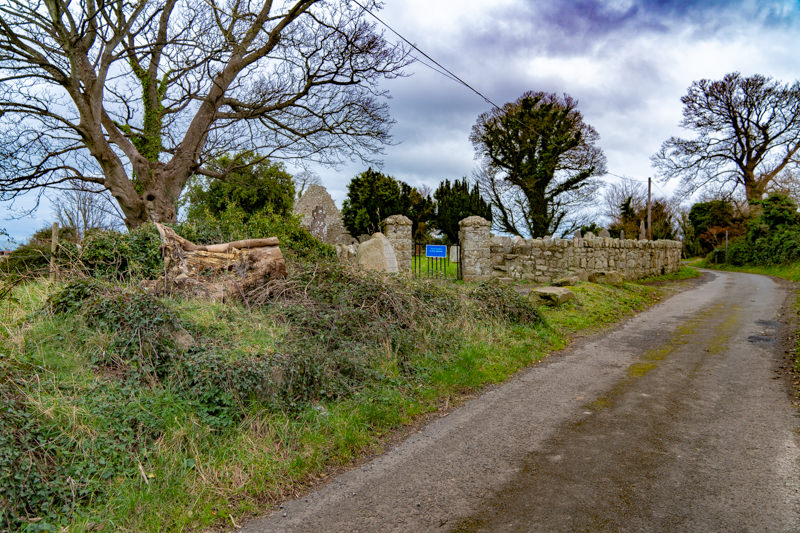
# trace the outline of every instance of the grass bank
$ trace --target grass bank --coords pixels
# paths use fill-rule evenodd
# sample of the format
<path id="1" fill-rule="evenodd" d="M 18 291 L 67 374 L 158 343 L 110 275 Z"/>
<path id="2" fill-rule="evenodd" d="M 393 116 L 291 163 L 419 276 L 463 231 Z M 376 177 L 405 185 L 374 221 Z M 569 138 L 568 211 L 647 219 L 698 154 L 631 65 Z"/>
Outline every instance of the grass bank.
<path id="1" fill-rule="evenodd" d="M 479 285 L 421 282 L 356 273 L 336 267 L 303 268 L 260 305 L 211 303 L 177 298 L 156 299 L 132 286 L 84 280 L 63 284 L 33 282 L 18 286 L 0 308 L 0 528 L 34 531 L 170 531 L 232 526 L 314 483 L 360 457 L 381 451 L 391 433 L 425 415 L 459 402 L 488 384 L 498 383 L 567 344 L 574 334 L 598 330 L 651 305 L 665 293 L 664 281 L 692 276 L 688 269 L 670 277 L 615 287 L 584 282 L 573 288 L 576 298 L 559 308 L 536 308 L 509 288 L 493 282 Z"/>
<path id="2" fill-rule="evenodd" d="M 715 270 L 719 270 L 759 274 L 778 277 L 784 279 L 795 282 L 800 282 L 800 263 L 796 263 L 781 265 L 758 266 L 754 265 L 738 266 L 727 264 L 710 264 L 704 259 L 698 259 L 690 263 L 694 266 Z"/>

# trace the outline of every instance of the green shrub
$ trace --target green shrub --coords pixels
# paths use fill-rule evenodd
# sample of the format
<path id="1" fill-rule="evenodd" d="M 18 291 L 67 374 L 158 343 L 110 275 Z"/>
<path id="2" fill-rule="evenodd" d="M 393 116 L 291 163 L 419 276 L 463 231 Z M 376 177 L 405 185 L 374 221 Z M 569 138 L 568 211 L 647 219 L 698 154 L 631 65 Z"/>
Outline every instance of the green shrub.
<path id="1" fill-rule="evenodd" d="M 88 232 L 83 242 L 80 259 L 84 267 L 92 276 L 104 279 L 117 280 L 155 279 L 163 274 L 163 261 L 160 254 L 160 237 L 154 225 L 146 224 L 127 233 L 105 230 L 93 230 Z"/>
<path id="2" fill-rule="evenodd" d="M 127 375 L 140 378 L 165 375 L 176 354 L 173 338 L 173 333 L 181 327 L 175 313 L 150 293 L 140 288 L 129 288 L 86 279 L 78 279 L 67 283 L 49 297 L 48 302 L 51 312 L 57 315 L 79 311 L 87 326 L 105 333 L 111 338 L 110 345 L 95 354 L 95 363 L 101 366 L 122 371 Z"/>
<path id="3" fill-rule="evenodd" d="M 306 228 L 301 227 L 299 217 L 292 215 L 279 215 L 263 211 L 248 213 L 236 205 L 230 205 L 218 216 L 212 215 L 209 211 L 195 212 L 193 216 L 175 227 L 176 232 L 183 237 L 198 244 L 206 244 L 228 242 L 242 239 L 257 238 L 278 237 L 282 252 L 286 257 L 307 261 L 312 261 L 335 257 L 335 252 L 332 246 L 323 243 L 311 235 Z"/>
<path id="4" fill-rule="evenodd" d="M 750 265 L 781 265 L 800 261 L 800 215 L 794 202 L 784 195 L 774 194 L 757 203 L 760 210 L 758 217 L 748 222 L 746 235 L 738 238 L 731 242 L 728 247 L 727 259 L 729 263 L 737 266 Z M 724 248 L 717 248 L 708 257 L 710 263 L 725 263 Z"/>

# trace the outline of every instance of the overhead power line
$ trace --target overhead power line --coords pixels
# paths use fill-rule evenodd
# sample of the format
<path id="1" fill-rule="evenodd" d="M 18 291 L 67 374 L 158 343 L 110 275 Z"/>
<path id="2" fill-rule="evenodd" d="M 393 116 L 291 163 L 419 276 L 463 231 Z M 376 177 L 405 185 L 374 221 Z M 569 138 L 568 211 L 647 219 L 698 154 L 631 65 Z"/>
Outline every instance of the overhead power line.
<path id="1" fill-rule="evenodd" d="M 432 57 L 406 38 L 396 30 L 357 0 L 351 0 L 363 10 L 384 26 L 438 68 L 438 69 L 420 60 L 421 63 L 431 69 L 456 82 L 461 84 L 473 92 L 499 111 L 501 108 L 490 99 Z"/>

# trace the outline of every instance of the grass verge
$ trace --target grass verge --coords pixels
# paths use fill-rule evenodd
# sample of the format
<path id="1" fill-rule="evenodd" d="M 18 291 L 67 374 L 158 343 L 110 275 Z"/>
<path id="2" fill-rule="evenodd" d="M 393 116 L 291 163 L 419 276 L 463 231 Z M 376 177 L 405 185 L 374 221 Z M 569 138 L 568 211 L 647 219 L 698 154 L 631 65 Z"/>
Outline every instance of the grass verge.
<path id="1" fill-rule="evenodd" d="M 90 283 L 52 285 L 42 282 L 21 285 L 0 306 L 0 444 L 1 528 L 46 531 L 67 527 L 72 531 L 169 531 L 231 526 L 314 483 L 361 456 L 380 452 L 390 433 L 424 415 L 460 401 L 487 384 L 498 383 L 567 344 L 574 334 L 595 331 L 651 305 L 664 293 L 661 287 L 630 282 L 620 287 L 583 283 L 573 288 L 576 298 L 559 308 L 533 309 L 512 290 L 496 283 L 479 285 L 411 282 L 335 270 L 313 269 L 299 273 L 286 298 L 258 307 L 171 299 L 153 300 L 133 287 Z"/>

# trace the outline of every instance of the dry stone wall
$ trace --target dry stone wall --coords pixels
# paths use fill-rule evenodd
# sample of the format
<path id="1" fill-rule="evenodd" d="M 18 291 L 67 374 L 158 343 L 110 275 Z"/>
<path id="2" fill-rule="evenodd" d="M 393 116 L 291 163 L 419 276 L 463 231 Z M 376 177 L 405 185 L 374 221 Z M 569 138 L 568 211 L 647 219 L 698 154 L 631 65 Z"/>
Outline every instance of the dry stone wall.
<path id="1" fill-rule="evenodd" d="M 594 237 L 588 234 L 586 239 L 577 236 L 570 240 L 556 238 L 532 239 L 489 235 L 489 222 L 477 217 L 471 217 L 461 222 L 461 243 L 464 249 L 462 269 L 465 281 L 496 277 L 511 280 L 527 280 L 539 283 L 550 283 L 559 278 L 572 275 L 585 279 L 593 273 L 616 271 L 628 279 L 633 279 L 673 272 L 680 268 L 681 242 L 668 240 L 648 241 L 611 239 L 607 237 Z"/>

